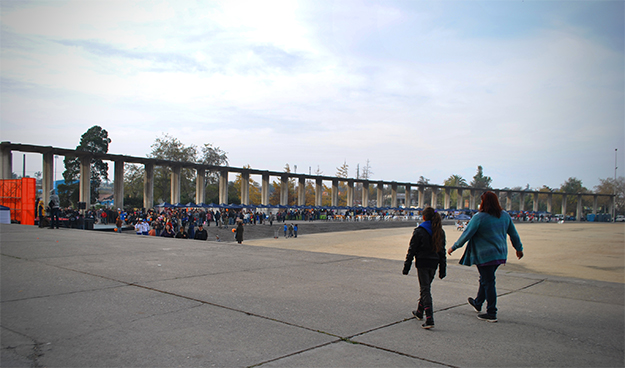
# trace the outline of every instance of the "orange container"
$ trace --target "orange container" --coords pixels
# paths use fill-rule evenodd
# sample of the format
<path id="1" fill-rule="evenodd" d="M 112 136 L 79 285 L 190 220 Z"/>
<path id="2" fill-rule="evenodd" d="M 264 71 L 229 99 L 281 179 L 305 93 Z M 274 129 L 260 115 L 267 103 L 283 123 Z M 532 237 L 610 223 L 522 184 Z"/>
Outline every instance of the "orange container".
<path id="1" fill-rule="evenodd" d="M 27 225 L 34 225 L 35 213 L 36 187 L 36 180 L 33 178 L 23 178 L 21 179 L 16 179 L 0 180 L 0 204 L 10 208 L 11 212 L 11 220 Z"/>

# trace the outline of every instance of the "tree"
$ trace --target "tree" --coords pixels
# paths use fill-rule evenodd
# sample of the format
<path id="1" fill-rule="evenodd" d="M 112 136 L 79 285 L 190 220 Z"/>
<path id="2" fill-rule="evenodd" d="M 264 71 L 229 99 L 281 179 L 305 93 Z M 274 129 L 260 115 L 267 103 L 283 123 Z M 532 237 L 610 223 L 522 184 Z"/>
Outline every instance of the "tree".
<path id="1" fill-rule="evenodd" d="M 250 177 L 249 180 L 249 200 L 251 204 L 261 204 L 261 189 L 259 184 Z M 242 178 L 242 174 L 237 174 L 236 179 L 233 185 L 237 197 L 242 201 L 241 190 Z M 250 169 L 252 167 L 249 165 L 247 165 L 242 168 L 246 168 Z"/>
<path id="2" fill-rule="evenodd" d="M 568 193 L 586 193 L 589 191 L 583 186 L 582 181 L 574 177 L 570 177 L 560 186 L 559 192 Z M 573 195 L 567 197 L 567 213 L 577 214 L 577 196 Z"/>
<path id="3" fill-rule="evenodd" d="M 621 177 L 616 178 L 616 182 L 613 178 L 600 179 L 600 184 L 595 187 L 595 193 L 600 194 L 616 194 L 616 214 L 625 214 L 625 177 Z M 598 205 L 603 207 L 603 212 L 608 212 L 610 197 L 598 197 Z"/>
<path id="4" fill-rule="evenodd" d="M 203 164 L 217 166 L 227 166 L 228 162 L 227 153 L 223 151 L 218 147 L 213 147 L 212 144 L 204 144 L 201 149 L 201 153 L 198 162 Z M 214 171 L 207 171 L 206 179 L 207 183 L 213 184 L 218 182 L 218 173 Z"/>
<path id="5" fill-rule="evenodd" d="M 444 186 L 461 187 L 467 187 L 468 185 L 466 181 L 462 176 L 458 175 L 452 175 L 444 181 Z M 464 195 L 464 191 L 462 197 L 459 197 L 457 191 L 451 191 L 450 200 L 450 208 L 458 208 L 460 203 L 463 199 Z"/>
<path id="6" fill-rule="evenodd" d="M 198 155 L 198 150 L 194 145 L 186 146 L 180 140 L 165 134 L 161 137 L 157 138 L 151 147 L 152 151 L 147 157 L 182 162 L 194 162 L 209 165 L 220 166 L 229 164 L 226 153 L 210 144 L 204 144 L 201 149 L 201 154 Z M 135 203 L 134 198 L 143 197 L 144 167 L 126 164 L 124 170 L 125 181 L 124 185 L 126 198 L 133 198 L 127 204 Z M 170 201 L 171 195 L 171 169 L 167 167 L 155 167 L 154 174 L 154 197 L 157 202 Z M 196 170 L 191 169 L 181 169 L 181 203 L 195 201 Z M 207 172 L 205 192 L 205 203 L 219 202 L 218 177 L 217 172 Z"/>
<path id="7" fill-rule="evenodd" d="M 157 138 L 151 146 L 152 150 L 148 157 L 171 161 L 186 162 L 196 162 L 197 149 L 194 145 L 186 146 L 179 140 L 164 133 L 162 138 Z M 171 195 L 171 182 L 172 168 L 160 166 L 154 169 L 154 199 L 158 202 L 166 202 L 170 201 Z M 181 196 L 180 200 L 183 204 L 191 200 L 189 193 L 194 192 L 193 186 L 195 178 L 195 171 L 188 168 L 182 168 L 180 174 L 180 190 Z"/>
<path id="8" fill-rule="evenodd" d="M 272 205 L 280 205 L 281 187 L 281 181 L 275 181 L 275 179 L 272 183 L 273 190 L 270 194 L 269 199 L 269 203 Z M 295 178 L 288 180 L 287 188 L 288 194 L 287 205 L 295 205 L 296 201 Z M 287 163 L 284 168 L 284 173 L 290 173 L 291 171 L 289 164 Z"/>
<path id="9" fill-rule="evenodd" d="M 95 153 L 107 153 L 111 140 L 108 136 L 108 132 L 97 125 L 88 129 L 81 137 L 80 143 L 76 148 L 77 151 L 85 151 Z M 90 190 L 91 204 L 95 203 L 98 198 L 98 190 L 103 180 L 108 180 L 108 164 L 99 159 L 92 158 L 90 165 Z M 66 170 L 62 173 L 66 184 L 68 187 L 66 193 L 73 192 L 78 190 L 78 183 L 75 182 L 80 179 L 80 159 L 76 157 L 65 156 L 64 162 Z M 76 204 L 72 199 L 72 204 Z M 64 202 L 67 198 L 61 200 Z"/>
<path id="10" fill-rule="evenodd" d="M 337 171 L 336 176 L 340 178 L 348 178 L 349 174 L 348 173 L 349 169 L 349 165 L 344 161 L 343 165 L 339 167 L 337 167 Z"/>
<path id="11" fill-rule="evenodd" d="M 477 167 L 477 172 L 472 181 L 470 184 L 471 187 L 483 189 L 491 189 L 490 185 L 492 181 L 492 179 L 488 176 L 484 176 L 483 173 L 483 169 L 481 165 Z"/>

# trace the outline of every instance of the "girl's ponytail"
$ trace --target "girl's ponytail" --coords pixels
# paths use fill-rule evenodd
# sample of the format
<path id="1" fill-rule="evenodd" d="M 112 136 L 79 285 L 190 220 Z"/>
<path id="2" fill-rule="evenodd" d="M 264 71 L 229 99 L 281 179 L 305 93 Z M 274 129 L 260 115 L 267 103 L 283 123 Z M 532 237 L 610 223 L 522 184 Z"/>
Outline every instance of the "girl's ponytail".
<path id="1" fill-rule="evenodd" d="M 431 220 L 432 230 L 432 242 L 433 250 L 438 253 L 442 251 L 444 247 L 444 237 L 442 227 L 442 221 L 441 217 L 439 213 L 435 212 Z"/>

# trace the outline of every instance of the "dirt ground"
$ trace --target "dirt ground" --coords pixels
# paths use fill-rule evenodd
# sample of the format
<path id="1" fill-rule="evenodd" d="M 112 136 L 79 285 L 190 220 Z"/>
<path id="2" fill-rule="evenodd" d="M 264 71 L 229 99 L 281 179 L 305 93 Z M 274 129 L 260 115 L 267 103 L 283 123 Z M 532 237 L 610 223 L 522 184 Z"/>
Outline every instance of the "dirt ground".
<path id="1" fill-rule="evenodd" d="M 565 224 L 551 223 L 521 223 L 516 225 L 524 246 L 524 257 L 520 261 L 516 258 L 514 250 L 510 244 L 507 264 L 501 270 L 534 273 L 621 283 L 625 283 L 625 223 L 580 223 L 570 222 Z M 396 228 L 313 234 L 302 234 L 298 238 L 260 239 L 245 241 L 246 245 L 251 245 L 329 253 L 398 260 L 404 260 L 413 228 Z M 461 233 L 452 226 L 445 226 L 448 247 L 456 241 Z M 454 252 L 448 259 L 448 264 L 457 264 L 465 248 L 463 248 Z"/>

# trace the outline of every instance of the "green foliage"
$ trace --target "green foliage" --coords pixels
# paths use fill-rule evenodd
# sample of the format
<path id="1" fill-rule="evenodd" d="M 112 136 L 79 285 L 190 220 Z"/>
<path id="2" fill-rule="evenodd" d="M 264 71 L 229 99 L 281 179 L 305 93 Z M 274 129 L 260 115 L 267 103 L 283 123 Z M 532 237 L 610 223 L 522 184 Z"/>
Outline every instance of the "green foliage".
<path id="1" fill-rule="evenodd" d="M 478 166 L 476 175 L 474 176 L 472 181 L 470 184 L 471 187 L 483 189 L 491 189 L 491 185 L 492 179 L 488 176 L 484 176 L 482 166 Z"/>
<path id="2" fill-rule="evenodd" d="M 108 132 L 99 126 L 93 126 L 86 131 L 81 137 L 80 143 L 76 148 L 77 151 L 85 151 L 95 153 L 107 153 L 111 140 L 108 136 Z M 90 166 L 90 189 L 91 204 L 95 203 L 98 197 L 98 190 L 103 180 L 108 180 L 108 164 L 99 159 L 92 158 Z M 66 169 L 62 174 L 67 184 L 80 179 L 80 159 L 76 157 L 65 156 L 64 162 Z M 67 197 L 61 198 L 60 194 L 61 201 L 68 201 L 75 205 L 78 201 Z"/>

